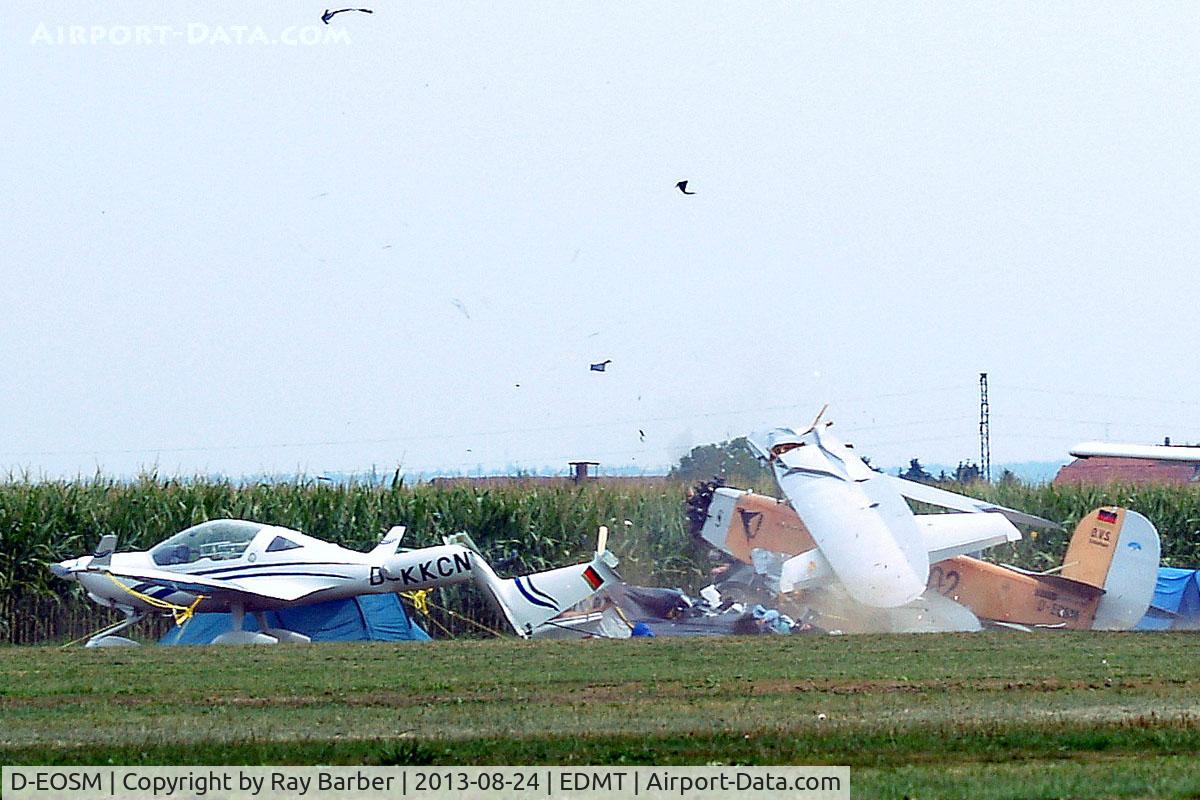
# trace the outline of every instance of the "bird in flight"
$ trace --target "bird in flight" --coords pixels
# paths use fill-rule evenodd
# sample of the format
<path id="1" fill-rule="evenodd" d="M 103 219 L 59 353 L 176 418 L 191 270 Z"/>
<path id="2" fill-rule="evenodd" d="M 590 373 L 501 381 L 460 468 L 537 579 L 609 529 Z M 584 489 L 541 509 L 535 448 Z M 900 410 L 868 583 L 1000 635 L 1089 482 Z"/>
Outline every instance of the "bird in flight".
<path id="1" fill-rule="evenodd" d="M 590 370 L 592 371 L 605 372 L 608 364 L 612 363 L 611 359 L 606 359 L 605 361 L 596 363 L 590 363 Z"/>
<path id="2" fill-rule="evenodd" d="M 345 9 L 332 10 L 326 9 L 321 18 L 324 23 L 328 25 L 333 16 L 344 12 L 353 11 L 357 11 L 369 14 L 373 14 L 372 9 L 360 8 L 343 8 Z"/>
<path id="3" fill-rule="evenodd" d="M 679 188 L 682 193 L 688 195 L 694 195 L 696 192 L 686 190 L 688 180 L 682 180 L 675 185 Z"/>

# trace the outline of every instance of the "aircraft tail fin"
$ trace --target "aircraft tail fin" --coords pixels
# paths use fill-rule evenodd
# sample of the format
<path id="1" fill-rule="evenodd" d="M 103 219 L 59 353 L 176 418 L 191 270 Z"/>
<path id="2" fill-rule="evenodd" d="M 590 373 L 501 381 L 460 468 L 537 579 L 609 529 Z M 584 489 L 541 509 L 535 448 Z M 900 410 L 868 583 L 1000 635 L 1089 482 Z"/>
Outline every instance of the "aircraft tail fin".
<path id="1" fill-rule="evenodd" d="M 591 561 L 509 579 L 501 579 L 481 557 L 473 554 L 475 578 L 481 589 L 492 598 L 519 636 L 527 639 L 534 629 L 574 605 L 619 580 L 616 570 L 617 558 L 607 550 L 598 551 Z"/>
<path id="2" fill-rule="evenodd" d="M 1160 542 L 1157 530 L 1147 518 L 1136 512 L 1117 507 L 1101 507 L 1086 515 L 1078 524 L 1068 547 L 1060 576 L 1102 589 L 1104 593 L 1099 602 L 1093 627 L 1097 629 L 1125 630 L 1133 627 L 1144 615 L 1152 599 L 1156 583 L 1160 552 Z"/>
<path id="3" fill-rule="evenodd" d="M 107 534 L 102 537 L 95 550 L 93 556 L 90 566 L 95 567 L 108 567 L 111 561 L 111 557 L 117 546 L 117 537 L 112 534 Z"/>
<path id="4" fill-rule="evenodd" d="M 377 545 L 370 553 L 370 555 L 381 558 L 386 558 L 394 555 L 397 551 L 406 530 L 405 526 L 394 526 L 385 534 Z"/>

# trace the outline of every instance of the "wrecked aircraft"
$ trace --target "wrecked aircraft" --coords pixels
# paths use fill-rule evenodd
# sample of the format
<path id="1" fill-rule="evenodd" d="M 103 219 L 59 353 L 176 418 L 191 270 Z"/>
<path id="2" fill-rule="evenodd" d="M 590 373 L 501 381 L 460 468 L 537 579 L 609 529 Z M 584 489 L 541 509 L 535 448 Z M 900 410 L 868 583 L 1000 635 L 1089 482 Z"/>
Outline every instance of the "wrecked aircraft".
<path id="1" fill-rule="evenodd" d="M 820 628 L 850 632 L 890 632 L 978 630 L 982 625 L 1121 630 L 1131 628 L 1143 616 L 1153 595 L 1160 551 L 1158 533 L 1146 517 L 1129 510 L 1108 507 L 1095 510 L 1078 523 L 1059 574 L 1037 574 L 989 563 L 969 554 L 1022 538 L 1016 524 L 1060 528 L 1053 522 L 979 500 L 870 470 L 851 447 L 832 436 L 819 419 L 803 433 L 781 428 L 750 438 L 751 444 L 771 467 L 787 502 L 732 488 L 704 484 L 688 501 L 693 534 L 733 560 L 715 589 L 740 601 L 754 582 Z M 905 499 L 943 507 L 956 513 L 914 514 Z"/>

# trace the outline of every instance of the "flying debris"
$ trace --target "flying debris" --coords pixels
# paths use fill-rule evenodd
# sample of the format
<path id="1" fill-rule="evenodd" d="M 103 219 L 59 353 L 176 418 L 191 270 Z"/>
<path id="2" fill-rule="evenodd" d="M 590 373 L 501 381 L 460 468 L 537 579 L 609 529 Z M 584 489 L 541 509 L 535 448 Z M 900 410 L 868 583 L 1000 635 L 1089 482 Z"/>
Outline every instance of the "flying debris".
<path id="1" fill-rule="evenodd" d="M 498 577 L 465 532 L 443 538 L 443 545 L 411 550 L 398 549 L 405 527 L 392 527 L 373 550 L 362 554 L 287 528 L 242 520 L 220 519 L 190 527 L 146 551 L 115 553 L 117 538 L 112 535 L 103 536 L 94 554 L 49 565 L 56 577 L 80 583 L 94 602 L 124 612 L 126 620 L 91 637 L 87 646 L 135 645 L 135 641 L 114 635 L 151 614 L 171 614 L 184 621 L 194 612 L 231 612 L 233 629 L 216 637 L 213 644 L 268 644 L 309 641 L 304 635 L 267 625 L 264 612 L 363 595 L 416 591 L 474 581 L 521 637 L 528 637 L 535 627 L 615 581 L 617 560 L 605 547 L 603 539 L 591 561 L 505 580 Z M 243 620 L 247 611 L 257 616 L 261 632 L 243 630 Z"/>
<path id="2" fill-rule="evenodd" d="M 608 364 L 612 363 L 612 359 L 606 359 L 605 361 L 596 363 L 590 363 L 590 371 L 605 372 Z"/>
<path id="3" fill-rule="evenodd" d="M 351 11 L 356 11 L 369 14 L 373 14 L 372 9 L 360 8 L 343 8 L 345 9 L 332 10 L 326 9 L 321 18 L 323 22 L 327 25 L 329 24 L 332 17 L 338 14 Z"/>
<path id="4" fill-rule="evenodd" d="M 459 298 L 454 298 L 451 302 L 467 319 L 472 319 L 467 308 L 463 302 Z"/>
<path id="5" fill-rule="evenodd" d="M 688 180 L 682 180 L 676 184 L 677 188 L 685 195 L 694 195 L 695 192 L 687 190 Z"/>
<path id="6" fill-rule="evenodd" d="M 639 430 L 639 437 L 642 442 L 646 441 L 645 440 L 645 434 L 644 430 L 640 429 Z"/>

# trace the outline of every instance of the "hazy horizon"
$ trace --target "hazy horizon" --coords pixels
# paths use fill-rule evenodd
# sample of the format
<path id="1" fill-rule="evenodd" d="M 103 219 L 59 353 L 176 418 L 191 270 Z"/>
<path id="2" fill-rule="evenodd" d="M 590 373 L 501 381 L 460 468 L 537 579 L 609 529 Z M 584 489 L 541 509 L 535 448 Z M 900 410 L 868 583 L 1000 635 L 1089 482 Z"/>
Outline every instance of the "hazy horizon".
<path id="1" fill-rule="evenodd" d="M 96 8 L 60 1 L 30 6 L 0 33 L 5 74 L 3 233 L 0 338 L 0 470 L 52 476 L 138 473 L 237 475 L 406 470 L 416 474 L 596 460 L 609 469 L 663 469 L 692 448 L 771 426 L 805 426 L 827 401 L 839 434 L 882 465 L 979 461 L 979 372 L 988 372 L 992 464 L 1062 460 L 1077 440 L 1200 441 L 1191 319 L 1200 178 L 1200 19 L 1188 6 L 1115 4 L 815 4 L 401 4 L 319 21 L 325 6 L 305 2 L 256 7 L 225 1 L 186 6 L 141 1 Z"/>

